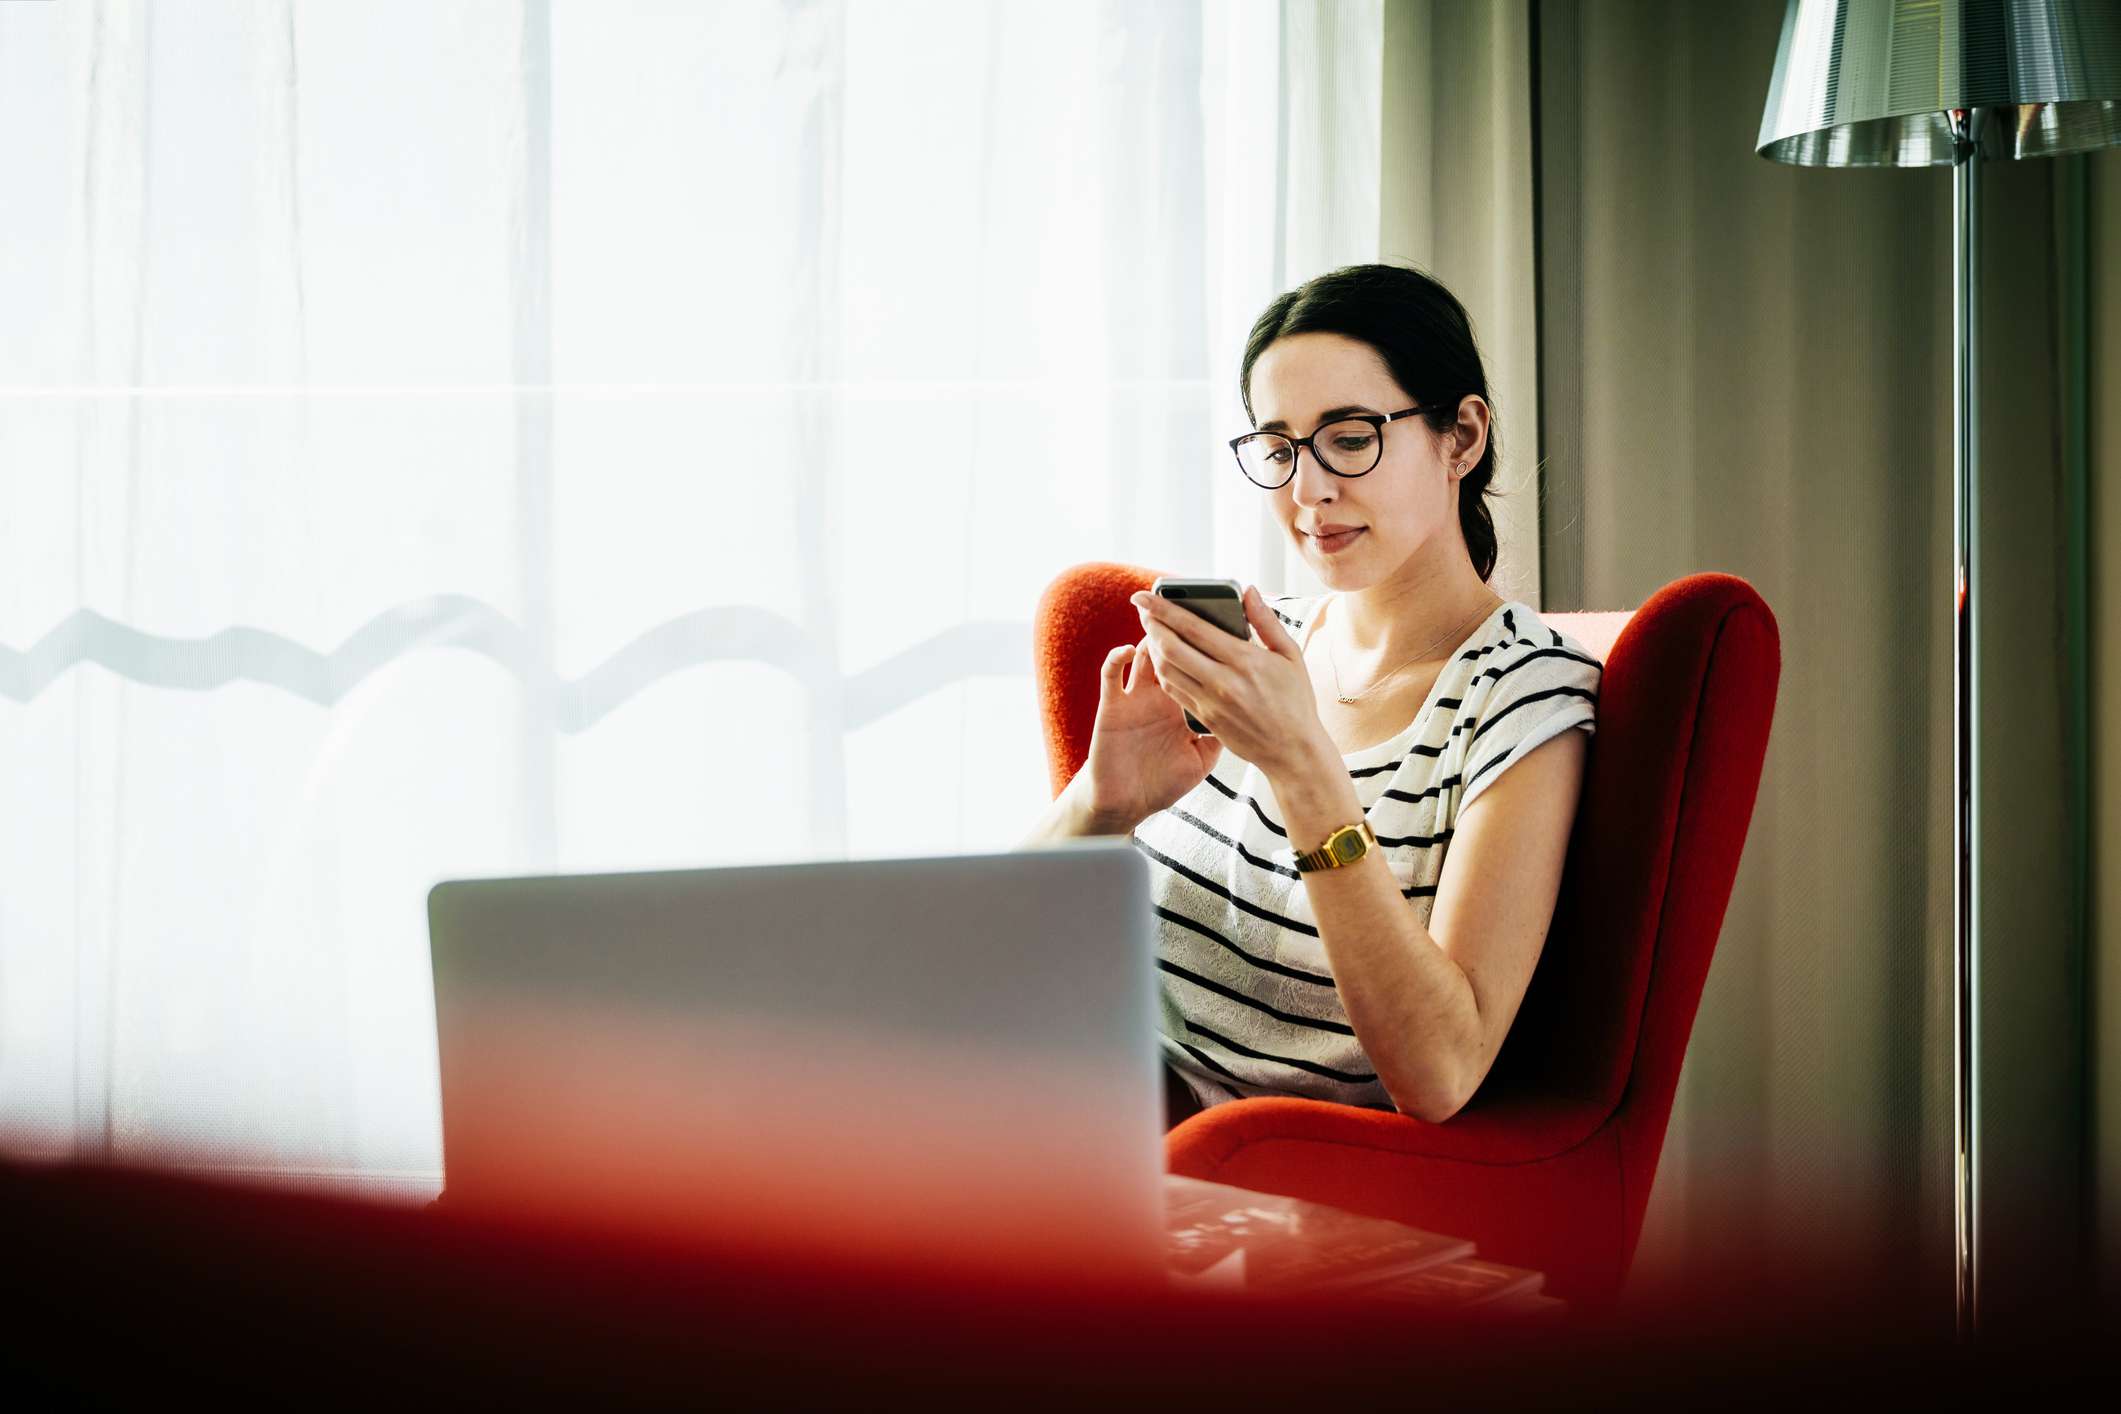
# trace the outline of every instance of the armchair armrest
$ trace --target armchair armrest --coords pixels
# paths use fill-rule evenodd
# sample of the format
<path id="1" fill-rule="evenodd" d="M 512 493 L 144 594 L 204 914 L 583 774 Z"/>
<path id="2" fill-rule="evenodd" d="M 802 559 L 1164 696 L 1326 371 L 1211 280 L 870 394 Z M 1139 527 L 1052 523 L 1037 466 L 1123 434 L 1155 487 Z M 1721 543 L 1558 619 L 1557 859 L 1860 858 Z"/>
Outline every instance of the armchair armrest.
<path id="1" fill-rule="evenodd" d="M 1172 1171 L 1206 1178 L 1251 1146 L 1276 1140 L 1368 1150 L 1376 1153 L 1494 1165 L 1534 1163 L 1555 1157 L 1586 1140 L 1611 1113 L 1577 1097 L 1524 1095 L 1482 1104 L 1478 1098 L 1445 1124 L 1431 1124 L 1404 1114 L 1295 1097 L 1258 1098 L 1217 1105 L 1183 1122 L 1167 1138 L 1167 1161 Z"/>

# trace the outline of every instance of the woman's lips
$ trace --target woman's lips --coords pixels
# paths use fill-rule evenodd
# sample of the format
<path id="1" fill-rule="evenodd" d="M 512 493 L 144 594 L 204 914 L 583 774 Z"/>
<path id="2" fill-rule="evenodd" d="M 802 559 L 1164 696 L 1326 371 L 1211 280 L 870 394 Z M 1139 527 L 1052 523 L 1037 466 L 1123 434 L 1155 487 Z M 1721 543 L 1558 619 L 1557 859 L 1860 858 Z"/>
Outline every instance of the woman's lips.
<path id="1" fill-rule="evenodd" d="M 1313 536 L 1314 542 L 1323 553 L 1334 553 L 1353 543 L 1356 538 L 1366 531 L 1367 527 L 1359 527 L 1355 529 L 1327 536 Z"/>

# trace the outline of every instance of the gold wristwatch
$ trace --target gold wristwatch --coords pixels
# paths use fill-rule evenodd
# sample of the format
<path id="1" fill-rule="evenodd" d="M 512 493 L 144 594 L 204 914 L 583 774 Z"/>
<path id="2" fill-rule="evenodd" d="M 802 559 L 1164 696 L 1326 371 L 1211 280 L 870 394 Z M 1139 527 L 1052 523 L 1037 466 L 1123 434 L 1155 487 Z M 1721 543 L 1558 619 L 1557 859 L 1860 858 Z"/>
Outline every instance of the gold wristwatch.
<path id="1" fill-rule="evenodd" d="M 1356 862 L 1377 845 L 1377 837 L 1364 817 L 1355 824 L 1343 826 L 1333 831 L 1316 850 L 1295 854 L 1295 863 L 1299 872 L 1312 872 L 1325 869 L 1345 867 Z"/>

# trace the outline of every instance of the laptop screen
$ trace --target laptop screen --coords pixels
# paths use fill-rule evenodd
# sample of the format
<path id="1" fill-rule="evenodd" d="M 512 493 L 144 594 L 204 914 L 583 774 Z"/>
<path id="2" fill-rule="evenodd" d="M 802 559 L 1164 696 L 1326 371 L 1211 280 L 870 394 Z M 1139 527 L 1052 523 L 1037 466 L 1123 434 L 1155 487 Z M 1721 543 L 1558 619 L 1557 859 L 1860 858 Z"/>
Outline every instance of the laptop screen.
<path id="1" fill-rule="evenodd" d="M 1154 977 L 1145 863 L 1124 839 L 1098 839 L 1003 854 L 836 861 L 645 873 L 455 881 L 436 886 L 429 903 L 443 1105 L 446 1203 L 553 1210 L 625 1225 L 935 1261 L 1156 1272 L 1161 1228 L 1162 1088 L 1154 1044 Z"/>

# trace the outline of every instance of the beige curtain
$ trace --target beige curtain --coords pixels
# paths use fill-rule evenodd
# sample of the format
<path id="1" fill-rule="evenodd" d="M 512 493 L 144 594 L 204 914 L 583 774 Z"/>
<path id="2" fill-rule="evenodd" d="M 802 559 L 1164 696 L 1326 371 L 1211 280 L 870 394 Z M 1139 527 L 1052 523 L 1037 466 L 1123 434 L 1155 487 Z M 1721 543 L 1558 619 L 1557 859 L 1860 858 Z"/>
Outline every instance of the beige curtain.
<path id="1" fill-rule="evenodd" d="M 1537 447 L 1538 370 L 1531 79 L 1531 6 L 1454 0 L 1397 0 L 1387 5 L 1382 45 L 1387 75 L 1383 158 L 1386 174 L 1380 217 L 1380 258 L 1425 269 L 1451 289 L 1468 310 L 1489 378 L 1496 439 L 1502 453 L 1492 501 L 1500 550 L 1493 585 L 1505 596 L 1541 605 Z"/>
<path id="2" fill-rule="evenodd" d="M 2099 726 L 2121 720 L 2121 585 L 2121 461 L 2121 276 L 2110 253 L 2121 249 L 2121 152 L 2110 151 L 2089 159 L 2086 246 L 2088 252 L 2087 379 L 2090 572 L 2089 654 L 2091 783 L 2089 857 L 2092 862 L 2092 939 L 2087 993 L 2090 1013 L 2089 1101 L 2095 1146 L 2086 1174 L 2094 1209 L 2100 1277 L 2107 1300 L 2121 1299 L 2121 1045 L 2110 1038 L 2121 1037 L 2121 869 L 2111 861 L 2121 860 L 2121 752 L 2111 745 Z"/>
<path id="3" fill-rule="evenodd" d="M 1500 544 L 1495 586 L 1508 597 L 1539 603 L 1539 532 L 1536 465 L 1537 355 L 1535 339 L 1529 7 L 1453 0 L 1281 0 L 1284 99 L 1279 140 L 1284 150 L 1277 292 L 1343 264 L 1383 261 L 1415 265 L 1440 279 L 1465 304 L 1487 365 L 1502 455 L 1494 507 Z M 1285 593 L 1316 593 L 1323 586 L 1260 506 L 1247 523 Z"/>
<path id="4" fill-rule="evenodd" d="M 1637 1268 L 1715 1290 L 1720 1240 L 1738 1230 L 1830 1244 L 1837 1274 L 1893 1273 L 1948 1327 L 1951 1318 L 1952 1046 L 1951 178 L 1948 171 L 1827 171 L 1773 165 L 1753 150 L 1784 8 L 1781 0 L 1648 3 L 1538 4 L 1546 605 L 1629 608 L 1678 575 L 1720 569 L 1753 582 L 1779 619 L 1785 663 L 1759 803 L 1691 1044 Z M 2064 711 L 2063 466 L 2059 422 L 2055 161 L 1993 166 L 1983 211 L 1984 433 L 1976 580 L 1981 619 L 1982 971 L 1984 1283 L 1995 1313 L 2023 1303 L 2076 1251 L 2083 1150 L 2082 962 L 2070 910 Z"/>

